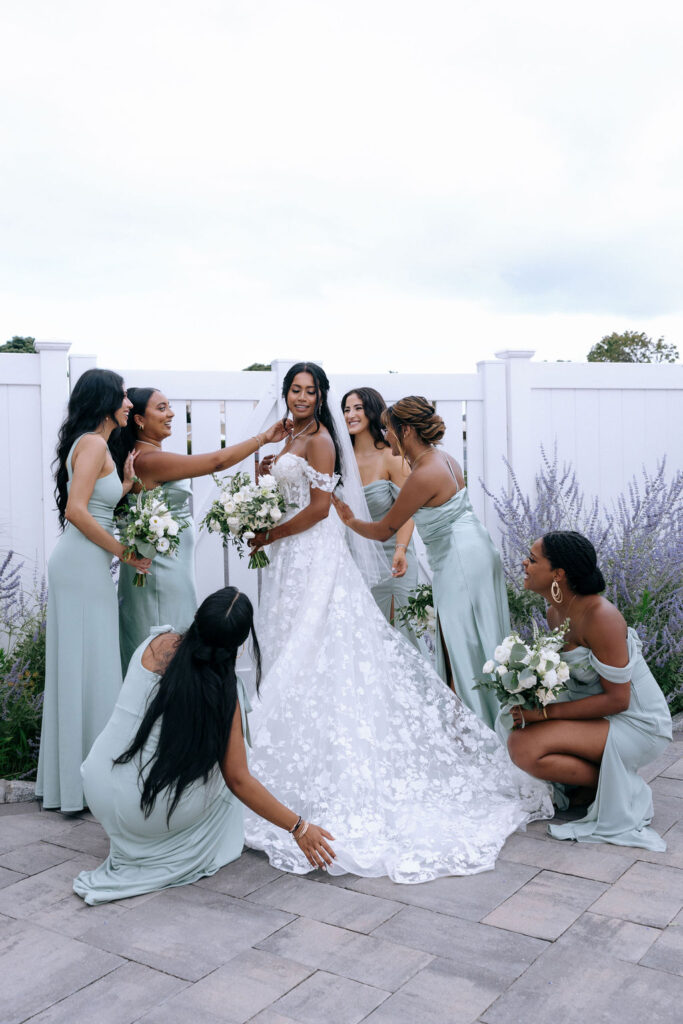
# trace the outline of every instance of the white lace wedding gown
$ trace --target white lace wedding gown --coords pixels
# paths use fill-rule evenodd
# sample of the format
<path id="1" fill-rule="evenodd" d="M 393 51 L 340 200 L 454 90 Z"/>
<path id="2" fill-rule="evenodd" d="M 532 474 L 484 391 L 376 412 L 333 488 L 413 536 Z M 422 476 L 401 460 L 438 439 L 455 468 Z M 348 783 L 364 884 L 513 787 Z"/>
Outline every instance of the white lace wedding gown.
<path id="1" fill-rule="evenodd" d="M 286 805 L 334 834 L 336 858 L 330 874 L 387 875 L 396 882 L 417 883 L 445 875 L 471 874 L 491 869 L 508 835 L 529 821 L 553 816 L 548 786 L 515 769 L 495 734 L 480 722 L 381 613 L 349 552 L 342 523 L 332 507 L 329 516 L 306 531 L 275 543 L 268 549 L 272 564 L 265 571 L 257 627 L 264 663 L 261 697 L 254 700 L 250 717 L 252 774 Z M 265 851 L 274 867 L 301 874 L 313 870 L 291 835 L 248 811 L 244 814 L 247 845 Z M 295 513 L 310 502 L 310 486 L 331 492 L 337 479 L 317 472 L 303 459 L 288 452 L 277 461 L 272 471 Z"/>

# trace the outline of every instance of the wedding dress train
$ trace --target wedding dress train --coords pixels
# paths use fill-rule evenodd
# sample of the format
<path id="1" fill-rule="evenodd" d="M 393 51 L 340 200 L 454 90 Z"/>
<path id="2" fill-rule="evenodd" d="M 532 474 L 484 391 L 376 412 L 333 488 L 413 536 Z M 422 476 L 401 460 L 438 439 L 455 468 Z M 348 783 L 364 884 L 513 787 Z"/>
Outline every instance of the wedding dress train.
<path id="1" fill-rule="evenodd" d="M 387 875 L 396 882 L 417 883 L 445 875 L 470 874 L 492 869 L 506 837 L 529 821 L 554 815 L 548 786 L 519 771 L 496 736 L 448 689 L 433 669 L 382 615 L 351 556 L 341 521 L 334 510 L 312 528 L 272 544 L 256 625 L 265 665 L 260 698 L 255 699 L 250 717 L 252 773 L 287 806 L 333 833 L 336 858 L 330 874 Z M 265 851 L 274 867 L 301 874 L 313 870 L 293 839 L 283 830 L 247 811 L 244 829 L 248 846 Z M 289 452 L 276 461 L 272 471 L 294 514 L 310 502 L 310 487 L 332 491 L 337 478 L 316 472 L 304 459 Z"/>

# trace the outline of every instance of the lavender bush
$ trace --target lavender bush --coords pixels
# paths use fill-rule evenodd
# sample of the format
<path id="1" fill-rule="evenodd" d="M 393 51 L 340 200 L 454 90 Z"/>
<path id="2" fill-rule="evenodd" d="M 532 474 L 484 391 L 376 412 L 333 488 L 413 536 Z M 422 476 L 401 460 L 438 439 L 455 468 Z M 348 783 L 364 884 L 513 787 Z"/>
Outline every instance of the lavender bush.
<path id="1" fill-rule="evenodd" d="M 20 572 L 22 565 L 11 550 L 0 564 L 0 696 L 0 778 L 23 778 L 35 775 L 41 722 L 45 671 L 45 627 L 47 596 L 45 582 L 35 579 L 33 591 L 27 594 L 21 586 Z"/>
<path id="2" fill-rule="evenodd" d="M 609 507 L 600 507 L 597 499 L 586 501 L 571 466 L 559 466 L 556 450 L 551 460 L 541 447 L 541 467 L 535 482 L 535 496 L 525 496 L 509 464 L 512 486 L 510 493 L 498 496 L 490 494 L 503 528 L 502 550 L 513 627 L 524 636 L 530 636 L 532 618 L 545 626 L 543 599 L 523 589 L 522 561 L 533 541 L 552 529 L 578 529 L 593 542 L 607 584 L 605 596 L 619 608 L 629 625 L 634 627 L 642 640 L 644 655 L 674 713 L 683 709 L 683 473 L 679 470 L 670 482 L 666 481 L 664 460 L 652 476 L 644 468 L 640 480 L 634 478 L 626 491 Z"/>

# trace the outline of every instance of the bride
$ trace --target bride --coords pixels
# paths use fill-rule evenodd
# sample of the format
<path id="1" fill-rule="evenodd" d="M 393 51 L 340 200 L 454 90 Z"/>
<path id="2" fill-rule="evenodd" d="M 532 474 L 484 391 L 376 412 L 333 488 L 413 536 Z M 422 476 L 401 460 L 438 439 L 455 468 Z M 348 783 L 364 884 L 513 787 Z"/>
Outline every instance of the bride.
<path id="1" fill-rule="evenodd" d="M 275 527 L 254 536 L 253 549 L 272 545 L 271 564 L 264 573 L 258 632 L 265 661 L 261 695 L 251 715 L 251 770 L 280 800 L 308 819 L 320 822 L 336 837 L 331 874 L 387 875 L 396 882 L 417 883 L 445 875 L 470 874 L 492 869 L 506 837 L 529 821 L 553 816 L 548 787 L 513 766 L 495 734 L 475 717 L 406 640 L 385 619 L 368 589 L 388 570 L 381 548 L 346 530 L 331 505 L 331 495 L 341 475 L 346 502 L 361 509 L 362 493 L 346 429 L 333 423 L 338 403 L 328 403 L 329 382 L 323 370 L 314 363 L 297 363 L 287 372 L 282 389 L 294 427 L 281 455 L 264 460 L 261 469 L 272 471 L 291 509 Z M 246 844 L 265 851 L 274 867 L 303 875 L 313 868 L 292 840 L 264 819 L 245 814 Z"/>

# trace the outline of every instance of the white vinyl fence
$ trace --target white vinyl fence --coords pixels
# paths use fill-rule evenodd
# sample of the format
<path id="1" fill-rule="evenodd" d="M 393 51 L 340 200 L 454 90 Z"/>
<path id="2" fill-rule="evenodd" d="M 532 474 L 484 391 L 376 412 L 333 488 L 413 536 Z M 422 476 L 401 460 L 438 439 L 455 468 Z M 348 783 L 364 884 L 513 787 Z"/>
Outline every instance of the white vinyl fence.
<path id="1" fill-rule="evenodd" d="M 670 469 L 679 468 L 683 459 L 683 365 L 585 364 L 534 362 L 532 351 L 506 351 L 478 364 L 473 374 L 331 374 L 331 383 L 339 398 L 352 387 L 374 386 L 390 403 L 407 394 L 423 394 L 435 402 L 448 427 L 444 446 L 464 465 L 473 506 L 496 540 L 501 528 L 483 486 L 497 494 L 508 486 L 507 457 L 524 489 L 530 490 L 539 467 L 541 443 L 550 454 L 556 444 L 560 460 L 572 461 L 586 494 L 608 501 L 622 491 L 644 465 L 651 472 L 665 455 Z M 0 494 L 0 553 L 12 548 L 40 575 L 58 536 L 51 467 L 58 428 L 64 415 L 69 390 L 84 370 L 97 364 L 95 357 L 68 355 L 68 342 L 37 342 L 38 354 L 0 354 L 0 455 L 2 475 Z M 274 360 L 271 372 L 215 372 L 152 370 L 121 370 L 128 386 L 155 386 L 167 394 L 175 408 L 174 433 L 166 444 L 174 451 L 210 451 L 253 435 L 285 411 L 280 395 L 283 376 L 294 360 Z M 196 570 L 200 598 L 228 581 L 257 599 L 258 573 L 249 572 L 232 550 L 224 554 L 217 537 L 201 531 L 197 545 Z M 216 489 L 209 477 L 193 481 L 193 502 L 196 520 L 204 514 Z M 251 458 L 238 468 L 253 471 Z"/>

